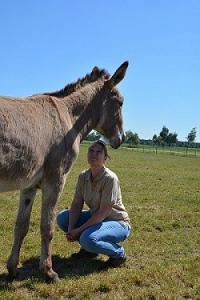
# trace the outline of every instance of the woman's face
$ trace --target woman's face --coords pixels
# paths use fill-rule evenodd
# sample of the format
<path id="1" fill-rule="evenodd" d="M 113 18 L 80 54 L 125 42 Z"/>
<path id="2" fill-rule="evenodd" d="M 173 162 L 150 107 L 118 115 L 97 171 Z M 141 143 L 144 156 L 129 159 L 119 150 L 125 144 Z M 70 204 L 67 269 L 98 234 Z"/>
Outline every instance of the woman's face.
<path id="1" fill-rule="evenodd" d="M 91 145 L 88 150 L 88 163 L 89 163 L 91 167 L 102 167 L 104 164 L 106 159 L 103 147 L 99 144 L 95 143 Z"/>

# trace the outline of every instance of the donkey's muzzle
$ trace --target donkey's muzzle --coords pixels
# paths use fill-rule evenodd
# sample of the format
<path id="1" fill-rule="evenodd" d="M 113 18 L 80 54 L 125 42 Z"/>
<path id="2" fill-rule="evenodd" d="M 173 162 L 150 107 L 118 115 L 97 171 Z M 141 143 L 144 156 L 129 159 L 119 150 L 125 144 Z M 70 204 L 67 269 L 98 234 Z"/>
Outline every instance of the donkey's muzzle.
<path id="1" fill-rule="evenodd" d="M 110 140 L 110 144 L 112 148 L 116 149 L 120 147 L 121 144 L 125 141 L 125 137 L 124 133 L 121 134 L 120 132 L 116 137 Z"/>

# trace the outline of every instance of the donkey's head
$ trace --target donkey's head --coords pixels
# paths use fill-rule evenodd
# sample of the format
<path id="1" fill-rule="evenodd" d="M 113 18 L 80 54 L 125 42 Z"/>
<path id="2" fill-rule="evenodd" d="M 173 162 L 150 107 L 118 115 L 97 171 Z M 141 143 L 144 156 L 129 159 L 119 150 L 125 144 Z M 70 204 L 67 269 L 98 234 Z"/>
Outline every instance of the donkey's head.
<path id="1" fill-rule="evenodd" d="M 96 130 L 105 136 L 109 140 L 110 144 L 113 148 L 118 148 L 124 140 L 125 137 L 123 127 L 122 108 L 123 102 L 123 98 L 115 86 L 124 78 L 128 65 L 127 61 L 122 64 L 110 78 L 105 80 L 101 95 L 104 100 L 103 102 L 101 114 L 99 122 L 98 122 Z"/>

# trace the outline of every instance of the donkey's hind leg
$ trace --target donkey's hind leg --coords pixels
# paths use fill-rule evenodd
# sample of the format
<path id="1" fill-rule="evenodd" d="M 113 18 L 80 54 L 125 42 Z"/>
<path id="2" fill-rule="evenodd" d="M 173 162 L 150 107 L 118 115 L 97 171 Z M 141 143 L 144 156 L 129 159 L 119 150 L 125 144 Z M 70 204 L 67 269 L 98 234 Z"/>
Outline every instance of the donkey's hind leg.
<path id="1" fill-rule="evenodd" d="M 14 240 L 12 250 L 9 258 L 7 263 L 7 267 L 9 274 L 9 278 L 11 279 L 15 277 L 16 277 L 17 266 L 19 261 L 19 258 L 20 250 L 23 240 L 26 235 L 28 231 L 32 207 L 35 195 L 36 195 L 36 188 L 30 188 L 32 189 L 28 189 L 20 191 L 20 202 L 17 219 L 16 221 L 14 235 Z"/>

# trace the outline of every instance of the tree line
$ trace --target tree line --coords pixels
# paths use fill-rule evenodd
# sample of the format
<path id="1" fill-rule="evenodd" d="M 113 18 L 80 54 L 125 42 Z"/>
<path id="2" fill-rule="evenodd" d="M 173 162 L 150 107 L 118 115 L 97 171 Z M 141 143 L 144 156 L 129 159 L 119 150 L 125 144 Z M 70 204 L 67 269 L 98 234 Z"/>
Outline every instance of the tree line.
<path id="1" fill-rule="evenodd" d="M 159 134 L 154 134 L 152 138 L 148 140 L 140 139 L 138 134 L 134 133 L 130 130 L 129 130 L 125 132 L 125 143 L 129 145 L 131 147 L 137 146 L 140 144 L 149 144 L 157 146 L 194 146 L 195 141 L 197 133 L 196 127 L 192 128 L 187 135 L 186 138 L 187 141 L 179 141 L 178 138 L 178 134 L 175 132 L 170 132 L 168 128 L 165 126 L 163 126 Z M 86 140 L 91 141 L 97 140 L 103 137 L 96 131 L 91 131 L 86 138 Z M 196 146 L 200 147 L 200 143 L 197 143 Z"/>
<path id="2" fill-rule="evenodd" d="M 176 132 L 172 133 L 168 131 L 170 130 L 165 126 L 163 126 L 162 130 L 161 130 L 159 135 L 157 136 L 155 133 L 152 139 L 152 143 L 155 145 L 166 145 L 170 146 L 175 145 L 179 142 L 177 136 L 178 138 L 178 134 Z M 188 145 L 190 145 L 195 142 L 197 132 L 195 127 L 191 129 L 191 130 L 186 137 L 186 138 Z"/>

